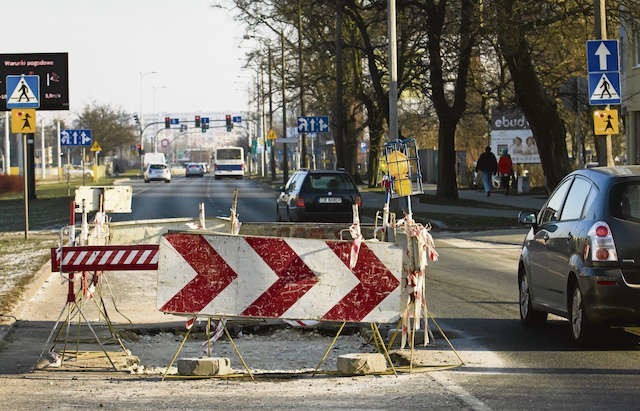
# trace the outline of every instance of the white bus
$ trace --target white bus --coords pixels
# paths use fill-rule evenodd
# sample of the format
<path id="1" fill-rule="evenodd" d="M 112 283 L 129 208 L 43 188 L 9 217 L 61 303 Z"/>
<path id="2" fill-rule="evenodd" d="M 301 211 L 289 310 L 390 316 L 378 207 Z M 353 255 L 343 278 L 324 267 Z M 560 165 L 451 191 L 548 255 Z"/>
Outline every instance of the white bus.
<path id="1" fill-rule="evenodd" d="M 230 177 L 243 178 L 244 174 L 244 152 L 242 147 L 225 147 L 216 149 L 214 153 L 213 164 L 214 178 L 216 179 L 228 176 Z"/>

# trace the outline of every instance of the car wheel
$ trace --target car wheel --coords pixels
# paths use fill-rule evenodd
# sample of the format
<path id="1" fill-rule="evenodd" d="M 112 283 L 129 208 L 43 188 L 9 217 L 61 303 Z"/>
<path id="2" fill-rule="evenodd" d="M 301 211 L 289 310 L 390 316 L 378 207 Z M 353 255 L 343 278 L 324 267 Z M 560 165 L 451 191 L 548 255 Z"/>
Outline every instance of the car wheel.
<path id="1" fill-rule="evenodd" d="M 170 183 L 171 180 L 167 180 L 169 179 L 165 180 L 165 183 Z"/>
<path id="2" fill-rule="evenodd" d="M 146 179 L 145 178 L 144 183 L 149 183 L 149 181 L 150 180 Z"/>
<path id="3" fill-rule="evenodd" d="M 569 303 L 569 317 L 571 338 L 575 343 L 582 344 L 592 343 L 594 340 L 596 326 L 588 320 L 584 307 L 584 300 L 580 289 L 577 283 L 574 283 L 571 292 L 571 299 Z"/>
<path id="4" fill-rule="evenodd" d="M 526 326 L 538 326 L 544 323 L 547 318 L 547 313 L 542 311 L 536 310 L 532 307 L 530 291 L 527 275 L 523 272 L 519 277 L 519 302 L 521 323 Z"/>

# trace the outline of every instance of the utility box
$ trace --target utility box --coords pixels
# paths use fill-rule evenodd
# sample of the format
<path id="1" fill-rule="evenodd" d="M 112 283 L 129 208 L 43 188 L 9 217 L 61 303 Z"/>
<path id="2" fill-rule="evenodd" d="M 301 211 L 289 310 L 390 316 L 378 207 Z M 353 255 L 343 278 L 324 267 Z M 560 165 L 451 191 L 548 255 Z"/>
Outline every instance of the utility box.
<path id="1" fill-rule="evenodd" d="M 528 193 L 530 190 L 529 176 L 527 175 L 522 175 L 517 177 L 517 192 L 520 193 Z"/>

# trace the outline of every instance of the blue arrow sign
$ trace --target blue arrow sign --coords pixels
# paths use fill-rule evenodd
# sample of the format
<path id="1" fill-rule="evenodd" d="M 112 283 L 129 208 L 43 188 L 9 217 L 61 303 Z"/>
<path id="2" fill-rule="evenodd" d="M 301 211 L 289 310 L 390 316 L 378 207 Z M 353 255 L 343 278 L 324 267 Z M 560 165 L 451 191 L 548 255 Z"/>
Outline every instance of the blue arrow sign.
<path id="1" fill-rule="evenodd" d="M 210 118 L 208 117 L 201 117 L 201 124 L 210 124 Z"/>
<path id="2" fill-rule="evenodd" d="M 233 116 L 232 118 L 232 122 L 235 123 L 241 123 L 242 121 L 242 117 L 240 116 Z"/>
<path id="3" fill-rule="evenodd" d="M 618 40 L 589 40 L 587 43 L 587 70 L 589 73 L 598 72 L 608 72 L 619 71 L 619 65 Z"/>
<path id="4" fill-rule="evenodd" d="M 92 146 L 92 135 L 91 130 L 85 129 L 66 129 L 60 131 L 60 141 L 61 145 L 68 146 Z"/>
<path id="5" fill-rule="evenodd" d="M 297 116 L 298 127 L 297 128 L 299 133 L 315 133 L 319 132 L 324 133 L 329 132 L 329 116 Z"/>
<path id="6" fill-rule="evenodd" d="M 317 132 L 319 132 L 324 133 L 329 132 L 329 117 L 327 116 L 318 116 L 318 127 Z"/>
<path id="7" fill-rule="evenodd" d="M 172 125 L 176 125 L 180 124 L 180 122 L 179 118 L 171 118 L 170 120 L 170 124 Z"/>
<path id="8" fill-rule="evenodd" d="M 6 77 L 6 90 L 7 100 L 6 105 L 8 109 L 19 108 L 38 108 L 40 105 L 39 80 L 39 76 L 35 75 L 10 75 Z"/>

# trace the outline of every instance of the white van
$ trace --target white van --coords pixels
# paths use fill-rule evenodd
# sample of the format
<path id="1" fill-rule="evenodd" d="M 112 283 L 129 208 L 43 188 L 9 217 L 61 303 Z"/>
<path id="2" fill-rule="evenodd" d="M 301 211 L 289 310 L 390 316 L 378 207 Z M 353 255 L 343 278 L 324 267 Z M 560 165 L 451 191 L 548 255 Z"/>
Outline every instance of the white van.
<path id="1" fill-rule="evenodd" d="M 150 153 L 145 153 L 143 157 L 143 167 L 145 167 L 149 164 L 167 164 L 166 158 L 164 153 L 154 152 L 148 152 Z"/>
<path id="2" fill-rule="evenodd" d="M 213 166 L 214 178 L 216 179 L 228 176 L 230 177 L 243 178 L 244 174 L 244 150 L 240 147 L 225 147 L 216 149 L 214 155 Z"/>

